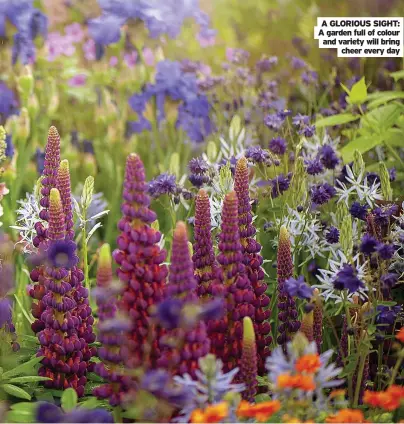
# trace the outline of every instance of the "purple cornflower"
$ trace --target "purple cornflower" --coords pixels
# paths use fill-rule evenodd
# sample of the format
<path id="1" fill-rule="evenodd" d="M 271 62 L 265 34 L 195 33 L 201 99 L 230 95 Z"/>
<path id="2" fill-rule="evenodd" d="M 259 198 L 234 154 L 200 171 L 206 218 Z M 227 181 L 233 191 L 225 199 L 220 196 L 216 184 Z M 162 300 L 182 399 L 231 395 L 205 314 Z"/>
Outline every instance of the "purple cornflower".
<path id="1" fill-rule="evenodd" d="M 394 245 L 390 244 L 380 243 L 376 246 L 376 250 L 380 258 L 384 260 L 388 260 L 392 258 L 394 254 L 395 248 L 394 250 Z"/>
<path id="2" fill-rule="evenodd" d="M 269 153 L 265 150 L 264 150 L 259 146 L 252 146 L 248 148 L 247 148 L 245 152 L 245 157 L 255 163 L 265 163 L 269 161 L 270 160 Z"/>
<path id="3" fill-rule="evenodd" d="M 304 276 L 300 276 L 296 279 L 292 278 L 287 279 L 284 284 L 284 287 L 289 296 L 294 297 L 296 296 L 301 299 L 310 299 L 313 294 L 313 290 L 304 280 Z"/>
<path id="4" fill-rule="evenodd" d="M 311 198 L 312 202 L 318 205 L 322 205 L 326 203 L 334 196 L 336 192 L 335 188 L 327 183 L 323 183 L 325 184 L 319 184 L 311 188 Z"/>
<path id="5" fill-rule="evenodd" d="M 148 190 L 148 194 L 155 198 L 165 194 L 174 194 L 177 188 L 176 179 L 175 175 L 164 173 L 156 177 L 156 178 L 149 182 L 147 192 Z"/>
<path id="6" fill-rule="evenodd" d="M 350 214 L 355 218 L 357 218 L 361 220 L 366 220 L 368 205 L 366 204 L 362 205 L 358 202 L 353 202 L 349 210 Z"/>
<path id="7" fill-rule="evenodd" d="M 320 159 L 323 165 L 328 169 L 333 169 L 337 166 L 340 161 L 340 160 L 337 156 L 335 151 L 332 146 L 328 145 L 325 145 L 320 148 L 319 153 Z"/>
<path id="8" fill-rule="evenodd" d="M 283 120 L 278 114 L 270 114 L 265 117 L 264 122 L 267 127 L 276 132 L 279 131 L 282 126 L 284 122 L 284 118 Z"/>
<path id="9" fill-rule="evenodd" d="M 374 252 L 375 252 L 378 241 L 373 237 L 369 234 L 366 233 L 362 238 L 360 246 L 360 251 L 366 255 L 370 255 Z"/>
<path id="10" fill-rule="evenodd" d="M 349 293 L 354 293 L 360 289 L 365 287 L 364 283 L 357 276 L 357 270 L 351 265 L 345 264 L 341 270 L 337 274 L 337 276 L 333 282 L 335 289 L 340 290 L 348 289 Z"/>
<path id="11" fill-rule="evenodd" d="M 326 234 L 326 241 L 331 244 L 334 244 L 339 242 L 340 233 L 338 229 L 336 227 L 332 226 L 330 226 Z"/>
<path id="12" fill-rule="evenodd" d="M 298 113 L 292 118 L 292 122 L 294 126 L 300 127 L 304 125 L 309 125 L 310 121 L 310 120 L 309 116 Z"/>
<path id="13" fill-rule="evenodd" d="M 312 137 L 315 133 L 316 129 L 315 125 L 304 125 L 298 130 L 298 134 L 303 135 L 308 138 Z"/>
<path id="14" fill-rule="evenodd" d="M 270 179 L 270 183 L 272 186 L 272 197 L 275 198 L 282 194 L 289 189 L 292 174 L 290 172 L 286 177 L 284 174 L 280 174 L 271 180 Z"/>
<path id="15" fill-rule="evenodd" d="M 310 159 L 305 161 L 306 168 L 306 172 L 310 175 L 316 175 L 321 174 L 324 170 L 324 168 L 322 163 L 318 157 L 315 158 L 310 160 Z"/>
<path id="16" fill-rule="evenodd" d="M 269 149 L 274 153 L 278 155 L 282 155 L 286 152 L 287 144 L 286 140 L 285 139 L 280 137 L 275 137 L 277 138 L 272 138 L 272 139 L 269 144 Z"/>

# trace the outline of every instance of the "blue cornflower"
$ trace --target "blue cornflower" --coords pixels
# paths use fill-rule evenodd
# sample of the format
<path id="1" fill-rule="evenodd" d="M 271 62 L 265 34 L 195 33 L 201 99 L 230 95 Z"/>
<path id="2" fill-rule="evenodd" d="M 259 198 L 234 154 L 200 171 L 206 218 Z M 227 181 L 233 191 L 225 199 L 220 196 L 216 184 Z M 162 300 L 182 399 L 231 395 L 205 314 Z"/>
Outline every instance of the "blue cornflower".
<path id="1" fill-rule="evenodd" d="M 347 289 L 350 293 L 354 293 L 360 289 L 365 287 L 364 283 L 357 277 L 357 270 L 351 265 L 345 264 L 342 269 L 338 272 L 336 277 L 333 283 L 336 290 L 342 290 Z"/>
<path id="2" fill-rule="evenodd" d="M 252 146 L 248 148 L 247 148 L 245 152 L 245 156 L 246 158 L 251 160 L 256 163 L 264 163 L 268 161 L 269 159 L 269 153 L 265 150 L 264 150 L 259 146 Z"/>
<path id="3" fill-rule="evenodd" d="M 325 237 L 327 242 L 331 244 L 334 244 L 339 242 L 340 233 L 338 229 L 336 227 L 332 226 L 331 225 L 327 232 Z"/>
<path id="4" fill-rule="evenodd" d="M 279 131 L 279 130 L 282 126 L 284 122 L 284 118 L 283 120 L 278 114 L 270 114 L 265 117 L 264 122 L 267 127 L 274 131 Z"/>
<path id="5" fill-rule="evenodd" d="M 323 183 L 325 184 L 320 184 L 316 185 L 311 188 L 311 198 L 312 202 L 318 205 L 321 205 L 326 203 L 334 196 L 336 192 L 335 188 L 327 183 Z"/>
<path id="6" fill-rule="evenodd" d="M 360 220 L 365 220 L 367 215 L 368 205 L 366 204 L 362 205 L 358 202 L 353 202 L 349 210 L 350 214 L 355 218 L 362 219 Z"/>
<path id="7" fill-rule="evenodd" d="M 329 145 L 325 145 L 321 147 L 319 151 L 320 159 L 324 166 L 328 169 L 333 169 L 337 166 L 340 161 L 333 147 Z"/>
<path id="8" fill-rule="evenodd" d="M 299 276 L 297 279 L 291 278 L 285 281 L 285 288 L 290 297 L 294 297 L 296 296 L 302 299 L 310 299 L 313 294 L 313 290 L 304 280 L 304 276 Z"/>
<path id="9" fill-rule="evenodd" d="M 370 255 L 374 252 L 375 252 L 378 242 L 374 237 L 369 234 L 366 233 L 362 238 L 360 246 L 360 251 L 366 255 Z"/>
<path id="10" fill-rule="evenodd" d="M 388 260 L 392 258 L 394 254 L 395 248 L 394 250 L 394 245 L 390 244 L 380 243 L 376 246 L 376 250 L 381 259 L 386 260 Z"/>
<path id="11" fill-rule="evenodd" d="M 286 152 L 287 144 L 286 140 L 284 138 L 278 137 L 276 137 L 271 140 L 268 147 L 274 153 L 278 155 L 282 155 Z"/>
<path id="12" fill-rule="evenodd" d="M 153 197 L 158 197 L 165 194 L 174 194 L 177 188 L 176 179 L 175 175 L 164 173 L 156 177 L 156 178 L 149 182 L 148 187 L 148 193 Z"/>
<path id="13" fill-rule="evenodd" d="M 315 158 L 310 160 L 311 159 L 306 160 L 305 162 L 306 168 L 306 172 L 310 175 L 316 175 L 321 174 L 324 170 L 323 164 L 322 163 L 318 157 Z"/>
<path id="14" fill-rule="evenodd" d="M 293 125 L 298 126 L 309 125 L 310 121 L 310 119 L 307 115 L 303 115 L 299 113 L 292 118 L 292 121 Z"/>

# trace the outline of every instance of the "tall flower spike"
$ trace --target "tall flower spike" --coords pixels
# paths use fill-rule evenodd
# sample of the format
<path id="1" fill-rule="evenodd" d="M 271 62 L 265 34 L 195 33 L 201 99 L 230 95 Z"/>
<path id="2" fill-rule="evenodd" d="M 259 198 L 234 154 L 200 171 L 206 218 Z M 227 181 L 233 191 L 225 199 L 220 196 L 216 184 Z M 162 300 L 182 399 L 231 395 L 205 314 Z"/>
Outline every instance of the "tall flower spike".
<path id="1" fill-rule="evenodd" d="M 319 291 L 316 287 L 314 290 L 315 305 L 313 311 L 313 331 L 314 341 L 316 342 L 317 348 L 318 353 L 321 353 L 322 338 L 323 318 L 323 309 L 322 302 Z"/>
<path id="2" fill-rule="evenodd" d="M 314 340 L 314 332 L 313 327 L 314 321 L 314 317 L 313 310 L 309 312 L 304 314 L 302 320 L 300 331 L 304 334 L 309 342 L 315 341 Z"/>
<path id="3" fill-rule="evenodd" d="M 286 343 L 291 340 L 291 335 L 299 330 L 300 326 L 300 322 L 297 320 L 298 316 L 294 299 L 287 293 L 284 287 L 285 281 L 293 276 L 293 269 L 294 271 L 291 249 L 291 245 L 288 232 L 285 226 L 282 226 L 280 230 L 277 258 L 278 295 L 278 307 L 279 313 L 278 318 L 281 323 L 278 328 L 278 343 L 286 349 Z"/>
<path id="4" fill-rule="evenodd" d="M 159 367 L 175 369 L 178 374 L 189 373 L 193 378 L 198 367 L 198 360 L 208 354 L 210 349 L 210 341 L 207 335 L 205 323 L 200 321 L 196 327 L 190 330 L 184 330 L 181 328 L 176 328 L 160 339 L 161 345 L 161 357 L 157 363 Z M 178 222 L 175 229 L 173 238 L 171 262 L 169 272 L 169 281 L 165 288 L 165 299 L 177 298 L 183 301 L 183 307 L 190 307 L 198 301 L 196 290 L 197 284 L 193 274 L 193 265 L 188 244 L 188 239 L 186 225 L 182 222 Z M 175 340 L 175 346 L 165 343 L 168 339 Z"/>
<path id="5" fill-rule="evenodd" d="M 243 399 L 253 403 L 257 390 L 257 375 L 258 371 L 257 364 L 257 352 L 255 335 L 253 323 L 250 317 L 245 317 L 243 321 L 243 346 L 241 362 L 241 379 L 246 388 L 242 395 Z"/>
<path id="6" fill-rule="evenodd" d="M 123 215 L 118 224 L 118 228 L 121 232 L 117 240 L 118 249 L 114 251 L 113 256 L 118 266 L 117 275 L 124 285 L 120 308 L 127 313 L 132 323 L 132 329 L 129 336 L 128 345 L 124 350 L 125 360 L 128 366 L 138 366 L 148 361 L 148 365 L 154 366 L 156 360 L 159 356 L 158 343 L 158 336 L 150 323 L 150 307 L 161 301 L 167 273 L 167 267 L 161 263 L 165 262 L 166 254 L 165 250 L 161 250 L 158 244 L 161 238 L 161 234 L 149 225 L 156 220 L 156 214 L 149 209 L 150 199 L 146 192 L 145 172 L 143 164 L 138 155 L 132 153 L 127 159 L 123 190 L 123 203 L 121 208 Z M 151 347 L 149 342 L 151 337 L 153 340 Z"/>
<path id="7" fill-rule="evenodd" d="M 198 283 L 197 292 L 200 297 L 216 296 L 221 294 L 222 290 L 222 286 L 218 277 L 219 269 L 215 257 L 211 235 L 211 217 L 209 197 L 205 190 L 200 189 L 196 198 L 194 233 L 195 242 L 193 246 L 194 252 L 193 257 L 195 277 Z"/>
<path id="8" fill-rule="evenodd" d="M 128 377 L 123 375 L 122 364 L 122 358 L 120 352 L 120 347 L 125 343 L 126 333 L 129 328 L 129 323 L 127 319 L 117 317 L 117 296 L 120 290 L 119 287 L 113 285 L 112 262 L 111 253 L 109 244 L 103 244 L 100 250 L 97 271 L 97 287 L 94 292 L 98 308 L 98 315 L 99 319 L 98 324 L 98 341 L 103 345 L 98 350 L 98 355 L 102 361 L 96 364 L 95 368 L 95 372 L 109 382 L 94 389 L 94 395 L 102 399 L 109 399 L 110 404 L 113 406 L 119 405 L 125 392 L 129 389 L 130 382 Z"/>
<path id="9" fill-rule="evenodd" d="M 219 250 L 218 261 L 222 268 L 223 281 L 227 294 L 227 320 L 222 320 L 221 325 L 216 325 L 216 329 L 220 330 L 226 335 L 223 340 L 220 334 L 210 334 L 212 338 L 213 351 L 223 360 L 225 369 L 230 370 L 240 366 L 242 351 L 243 318 L 247 316 L 254 319 L 255 313 L 255 294 L 250 282 L 246 274 L 243 263 L 243 248 L 241 244 L 238 226 L 238 202 L 236 193 L 233 191 L 226 195 L 223 203 L 221 232 L 219 236 Z"/>
<path id="10" fill-rule="evenodd" d="M 43 356 L 42 366 L 39 370 L 39 375 L 51 379 L 44 382 L 45 387 L 59 389 L 74 388 L 79 396 L 83 396 L 86 382 L 86 374 L 89 369 L 89 362 L 96 350 L 88 346 L 88 339 L 82 332 L 83 321 L 88 317 L 86 309 L 79 309 L 78 302 L 80 290 L 80 282 L 73 278 L 73 269 L 69 267 L 79 260 L 75 255 L 67 261 L 68 266 L 64 266 L 59 263 L 58 256 L 62 253 L 67 256 L 71 256 L 71 250 L 76 250 L 73 242 L 65 240 L 65 223 L 62 203 L 59 191 L 52 187 L 49 198 L 49 222 L 48 233 L 49 239 L 47 248 L 50 264 L 43 269 L 43 284 L 47 291 L 41 302 L 45 308 L 40 317 L 44 327 L 38 334 L 38 338 L 41 345 L 37 356 Z M 92 334 L 91 342 L 96 339 Z"/>
<path id="11" fill-rule="evenodd" d="M 64 212 L 65 216 L 66 234 L 66 239 L 70 240 L 74 240 L 74 230 L 73 213 L 71 195 L 71 188 L 69 166 L 69 162 L 66 160 L 62 160 L 59 167 L 57 177 L 57 187 L 60 193 L 61 198 Z"/>
<path id="12" fill-rule="evenodd" d="M 234 189 L 238 198 L 238 220 L 240 236 L 240 240 L 243 247 L 243 262 L 246 268 L 246 272 L 254 290 L 256 298 L 254 306 L 255 306 L 254 326 L 256 330 L 257 340 L 258 367 L 260 375 L 266 374 L 265 364 L 266 358 L 270 355 L 269 346 L 272 341 L 270 324 L 268 320 L 271 313 L 268 307 L 270 303 L 270 299 L 265 293 L 267 289 L 267 285 L 264 281 L 264 272 L 262 268 L 263 259 L 260 254 L 261 246 L 254 238 L 256 231 L 252 221 L 252 211 L 249 190 L 249 174 L 247 160 L 243 157 L 237 162 L 235 174 L 235 180 Z"/>

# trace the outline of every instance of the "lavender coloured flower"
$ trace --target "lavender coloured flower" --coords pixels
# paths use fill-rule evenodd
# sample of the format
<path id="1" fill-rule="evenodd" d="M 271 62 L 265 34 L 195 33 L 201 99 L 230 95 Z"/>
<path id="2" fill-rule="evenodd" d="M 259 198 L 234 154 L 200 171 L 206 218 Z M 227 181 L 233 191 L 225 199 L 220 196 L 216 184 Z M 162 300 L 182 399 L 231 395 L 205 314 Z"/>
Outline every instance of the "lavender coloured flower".
<path id="1" fill-rule="evenodd" d="M 351 265 L 345 264 L 342 268 L 338 273 L 333 283 L 336 290 L 342 290 L 347 289 L 350 293 L 354 293 L 360 289 L 365 287 L 364 283 L 358 278 L 357 274 L 357 270 Z"/>
<path id="2" fill-rule="evenodd" d="M 277 342 L 285 348 L 286 348 L 286 343 L 291 340 L 291 335 L 299 330 L 300 326 L 300 322 L 298 320 L 298 314 L 295 302 L 286 291 L 285 282 L 292 277 L 294 268 L 291 250 L 291 245 L 288 232 L 286 227 L 282 226 L 280 230 L 277 259 L 278 298 L 278 307 L 279 313 L 278 318 L 281 323 L 278 328 L 278 335 Z"/>
<path id="3" fill-rule="evenodd" d="M 260 253 L 261 249 L 261 245 L 255 240 L 256 229 L 252 221 L 252 210 L 249 192 L 249 173 L 246 158 L 241 158 L 237 163 L 236 167 L 234 188 L 237 195 L 238 203 L 238 223 L 243 255 L 243 262 L 247 275 L 255 294 L 255 306 L 254 325 L 257 341 L 258 369 L 261 375 L 265 372 L 265 361 L 270 353 L 269 349 L 272 339 L 270 335 L 271 329 L 269 322 L 269 318 L 271 313 L 268 307 L 270 303 L 270 299 L 266 294 L 267 286 L 264 280 L 264 272 L 262 267 L 263 259 Z"/>
<path id="4" fill-rule="evenodd" d="M 161 174 L 153 180 L 149 182 L 148 187 L 148 194 L 155 198 L 167 194 L 175 194 L 177 188 L 176 179 L 175 175 L 173 175 L 166 173 Z"/>
<path id="5" fill-rule="evenodd" d="M 192 184 L 196 187 L 201 187 L 203 184 L 207 184 L 210 180 L 208 173 L 209 167 L 206 161 L 201 158 L 192 158 L 188 165 L 188 168 L 190 172 L 189 179 Z"/>
<path id="6" fill-rule="evenodd" d="M 286 140 L 283 138 L 279 137 L 275 137 L 274 139 L 273 137 L 269 143 L 269 149 L 274 153 L 278 155 L 282 155 L 286 152 L 287 144 Z"/>
<path id="7" fill-rule="evenodd" d="M 336 227 L 332 226 L 330 226 L 327 232 L 325 237 L 327 242 L 331 244 L 335 244 L 339 242 L 340 233 L 338 229 Z"/>
<path id="8" fill-rule="evenodd" d="M 313 290 L 304 280 L 304 276 L 300 276 L 296 279 L 292 278 L 287 279 L 284 284 L 285 291 L 287 292 L 290 297 L 297 297 L 301 299 L 310 299 L 313 295 Z"/>
<path id="9" fill-rule="evenodd" d="M 259 146 L 252 146 L 248 148 L 247 148 L 245 152 L 245 157 L 253 162 L 257 164 L 262 163 L 267 163 L 270 161 L 270 157 L 268 151 L 264 150 Z"/>
<path id="10" fill-rule="evenodd" d="M 187 373 L 194 377 L 198 366 L 198 360 L 208 354 L 210 349 L 210 340 L 207 335 L 206 326 L 204 322 L 199 322 L 195 328 L 184 330 L 180 328 L 176 328 L 170 331 L 160 339 L 160 343 L 161 355 L 157 362 L 157 366 L 170 370 L 173 372 L 181 374 Z M 179 221 L 174 232 L 168 283 L 164 288 L 164 295 L 165 299 L 169 299 L 176 298 L 181 300 L 185 306 L 188 302 L 192 303 L 197 301 L 197 292 L 196 294 L 197 283 L 193 274 L 193 265 L 190 254 L 188 243 L 188 238 L 185 223 Z M 166 339 L 171 339 L 176 340 L 175 347 Z"/>
<path id="11" fill-rule="evenodd" d="M 307 115 L 303 115 L 299 113 L 292 118 L 292 122 L 294 126 L 301 127 L 307 125 L 309 125 L 310 121 L 310 119 Z"/>
<path id="12" fill-rule="evenodd" d="M 280 129 L 284 123 L 284 119 L 283 119 L 277 114 L 270 114 L 266 116 L 264 120 L 265 125 L 270 129 L 276 132 L 280 130 Z"/>
<path id="13" fill-rule="evenodd" d="M 121 208 L 123 215 L 118 224 L 120 234 L 117 240 L 117 248 L 112 255 L 119 267 L 116 273 L 124 286 L 119 308 L 128 315 L 133 325 L 127 345 L 123 348 L 124 362 L 131 367 L 146 365 L 155 366 L 156 360 L 159 356 L 159 352 L 157 340 L 159 335 L 150 325 L 150 307 L 157 304 L 161 301 L 167 273 L 167 267 L 162 265 L 166 257 L 166 252 L 160 249 L 158 245 L 162 235 L 150 226 L 156 219 L 156 214 L 149 209 L 150 199 L 147 193 L 147 185 L 145 181 L 145 169 L 138 155 L 132 153 L 127 159 L 123 190 L 123 202 Z M 147 364 L 144 364 L 144 353 L 146 348 L 150 348 L 150 355 Z M 152 346 L 149 346 L 148 333 L 152 340 Z"/>

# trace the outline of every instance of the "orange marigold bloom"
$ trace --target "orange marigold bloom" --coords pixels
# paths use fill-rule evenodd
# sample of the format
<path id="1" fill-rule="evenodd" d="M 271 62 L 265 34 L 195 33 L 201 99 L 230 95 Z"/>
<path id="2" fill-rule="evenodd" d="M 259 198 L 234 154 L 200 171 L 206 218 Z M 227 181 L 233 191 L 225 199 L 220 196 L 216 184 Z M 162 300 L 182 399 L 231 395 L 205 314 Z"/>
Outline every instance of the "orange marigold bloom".
<path id="1" fill-rule="evenodd" d="M 366 423 L 369 422 L 365 420 L 363 413 L 361 410 L 348 409 L 342 409 L 336 414 L 328 417 L 326 420 L 327 423 Z"/>
<path id="2" fill-rule="evenodd" d="M 396 337 L 400 342 L 404 343 L 404 327 L 402 327 L 398 332 L 396 335 Z"/>
<path id="3" fill-rule="evenodd" d="M 287 389 L 285 388 L 300 389 L 306 391 L 311 391 L 315 390 L 316 386 L 312 376 L 299 374 L 291 376 L 290 374 L 282 374 L 278 376 L 277 383 L 278 388 L 282 388 Z"/>
<path id="4" fill-rule="evenodd" d="M 321 363 L 320 358 L 318 354 L 308 354 L 301 357 L 297 360 L 295 368 L 299 373 L 303 373 L 304 372 L 312 374 L 316 372 L 321 366 Z"/>
<path id="5" fill-rule="evenodd" d="M 346 391 L 347 390 L 342 389 L 339 389 L 331 391 L 330 396 L 329 394 L 329 399 L 334 399 L 338 397 L 345 397 Z"/>
<path id="6" fill-rule="evenodd" d="M 280 402 L 278 400 L 269 401 L 263 402 L 256 404 L 251 404 L 246 401 L 241 401 L 238 408 L 237 412 L 237 416 L 243 418 L 254 418 L 260 422 L 266 422 L 274 413 L 278 412 L 281 406 Z"/>
<path id="7" fill-rule="evenodd" d="M 191 420 L 190 418 L 191 423 L 220 423 L 223 419 L 227 417 L 229 410 L 227 402 L 221 402 L 221 403 L 210 405 L 203 410 L 199 409 L 194 410 L 191 415 Z"/>
<path id="8" fill-rule="evenodd" d="M 372 406 L 384 409 L 388 411 L 392 411 L 398 408 L 404 399 L 404 387 L 396 385 L 391 385 L 386 391 L 382 392 L 378 392 L 366 391 L 364 395 L 364 402 Z"/>

